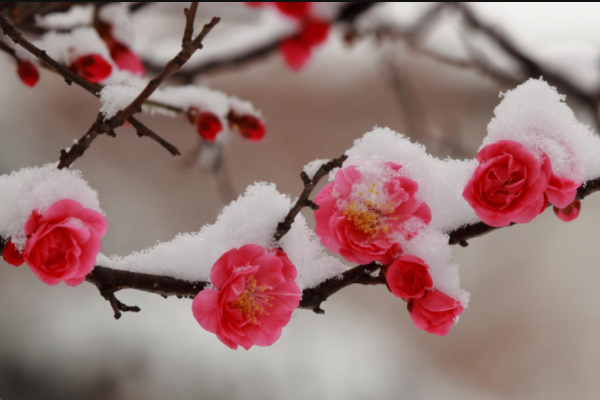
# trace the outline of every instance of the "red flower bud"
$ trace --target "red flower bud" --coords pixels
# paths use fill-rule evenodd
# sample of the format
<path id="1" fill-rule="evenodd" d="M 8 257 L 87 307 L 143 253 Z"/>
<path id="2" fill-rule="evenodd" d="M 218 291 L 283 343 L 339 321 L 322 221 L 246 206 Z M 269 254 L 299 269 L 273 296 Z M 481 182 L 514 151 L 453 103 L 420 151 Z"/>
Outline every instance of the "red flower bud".
<path id="1" fill-rule="evenodd" d="M 581 202 L 579 200 L 575 200 L 570 204 L 566 207 L 561 209 L 555 206 L 553 208 L 555 213 L 561 220 L 565 222 L 569 222 L 577 218 L 580 213 L 581 206 Z"/>
<path id="2" fill-rule="evenodd" d="M 145 68 L 143 63 L 136 53 L 135 53 L 125 46 L 117 43 L 113 46 L 110 49 L 111 56 L 117 66 L 121 70 L 126 70 L 130 72 L 135 75 L 142 77 L 145 75 Z"/>
<path id="3" fill-rule="evenodd" d="M 328 36 L 330 25 L 326 22 L 322 20 L 316 19 L 309 19 L 304 25 L 299 37 L 301 41 L 308 45 L 312 46 L 316 46 L 324 43 Z"/>
<path id="4" fill-rule="evenodd" d="M 23 264 L 24 262 L 23 254 L 19 251 L 17 249 L 13 242 L 10 239 L 5 245 L 3 252 L 3 257 L 5 261 L 9 264 L 17 267 Z"/>
<path id="5" fill-rule="evenodd" d="M 91 54 L 79 57 L 72 63 L 71 68 L 73 71 L 91 83 L 98 83 L 107 78 L 112 72 L 112 67 L 105 58 L 98 54 Z"/>
<path id="6" fill-rule="evenodd" d="M 37 69 L 34 64 L 28 61 L 19 61 L 17 72 L 22 82 L 26 85 L 30 87 L 34 87 L 39 80 L 39 73 Z"/>
<path id="7" fill-rule="evenodd" d="M 195 124 L 197 132 L 202 138 L 210 142 L 214 142 L 219 134 L 223 129 L 221 121 L 215 114 L 208 112 L 202 112 L 195 118 Z"/>
<path id="8" fill-rule="evenodd" d="M 246 139 L 252 141 L 259 141 L 263 139 L 266 133 L 266 129 L 262 121 L 258 118 L 254 116 L 250 115 L 246 115 L 238 116 L 232 113 L 230 113 L 228 117 L 230 122 L 230 127 L 237 132 Z"/>
<path id="9" fill-rule="evenodd" d="M 311 54 L 311 47 L 298 37 L 283 40 L 280 44 L 279 49 L 286 63 L 291 69 L 296 71 L 302 69 L 306 65 L 310 58 Z"/>

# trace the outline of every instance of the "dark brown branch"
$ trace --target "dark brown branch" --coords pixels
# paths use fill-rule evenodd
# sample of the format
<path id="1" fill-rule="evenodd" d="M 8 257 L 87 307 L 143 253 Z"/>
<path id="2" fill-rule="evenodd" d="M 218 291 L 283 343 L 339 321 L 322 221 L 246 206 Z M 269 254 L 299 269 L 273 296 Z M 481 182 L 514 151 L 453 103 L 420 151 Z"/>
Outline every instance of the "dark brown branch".
<path id="1" fill-rule="evenodd" d="M 98 265 L 86 280 L 95 285 L 102 291 L 114 294 L 117 291 L 125 289 L 134 289 L 158 294 L 164 296 L 173 296 L 193 298 L 199 292 L 209 285 L 207 282 L 189 282 L 169 277 L 144 274 L 115 270 Z M 311 289 L 305 289 L 299 308 L 311 310 L 322 315 L 321 303 L 342 289 L 353 284 L 372 285 L 385 284 L 385 278 L 380 274 L 372 276 L 381 266 L 375 263 L 364 265 L 359 265 L 343 273 L 340 278 L 332 278 Z M 466 245 L 466 241 L 485 234 L 500 228 L 491 227 L 480 222 L 475 224 L 465 226 L 449 233 L 450 239 L 450 244 L 457 244 Z M 577 198 L 582 199 L 593 193 L 600 191 L 600 178 L 589 181 L 578 190 Z M 311 181 L 304 173 L 303 180 L 306 185 L 311 185 Z M 344 163 L 339 161 L 343 156 L 330 163 Z M 122 308 L 116 307 L 120 311 L 127 311 Z M 330 168 L 324 165 L 323 171 Z M 327 175 L 324 171 L 321 176 Z M 107 300 L 111 301 L 110 295 Z M 293 215 L 297 215 L 298 211 Z"/>
<path id="2" fill-rule="evenodd" d="M 18 62 L 19 60 L 14 49 L 9 46 L 1 40 L 0 41 L 0 50 L 3 51 L 13 58 L 14 60 Z"/>
<path id="3" fill-rule="evenodd" d="M 312 207 L 312 202 L 308 200 L 311 193 L 322 178 L 330 173 L 333 169 L 341 167 L 343 163 L 347 158 L 346 154 L 342 156 L 326 163 L 321 166 L 312 179 L 308 177 L 304 170 L 301 174 L 301 177 L 304 183 L 304 189 L 297 201 L 283 221 L 278 224 L 274 239 L 277 242 L 289 231 L 296 217 L 304 207 Z"/>
<path id="4" fill-rule="evenodd" d="M 14 26 L 11 21 L 4 16 L 0 14 L 0 27 L 5 35 L 11 38 L 15 44 L 19 45 L 33 55 L 44 64 L 54 71 L 62 76 L 69 85 L 73 82 L 98 98 L 98 94 L 101 89 L 100 87 L 87 81 L 53 59 L 44 51 L 40 49 L 22 36 L 22 35 Z"/>
<path id="5" fill-rule="evenodd" d="M 180 70 L 180 69 L 198 49 L 202 48 L 202 42 L 206 36 L 219 22 L 221 18 L 213 17 L 210 23 L 206 24 L 198 35 L 192 41 L 193 29 L 193 23 L 198 5 L 195 1 L 189 10 L 185 8 L 186 24 L 182 41 L 182 50 L 170 61 L 156 77 L 152 79 L 137 97 L 124 109 L 120 111 L 113 117 L 105 121 L 96 122 L 91 129 L 95 131 L 95 135 L 88 133 L 82 140 L 81 147 L 79 142 L 67 152 L 63 152 L 60 159 L 59 168 L 68 168 L 77 158 L 81 157 L 89 145 L 88 141 L 93 141 L 97 135 L 111 131 L 121 126 L 128 120 L 136 129 L 140 137 L 146 136 L 152 138 L 168 150 L 173 155 L 180 155 L 179 150 L 161 138 L 155 133 L 132 117 L 136 113 L 141 111 L 144 104 L 148 99 L 166 79 Z"/>
<path id="6" fill-rule="evenodd" d="M 193 20 L 197 5 L 189 10 L 186 9 L 186 27 L 183 39 L 183 45 L 182 49 L 163 69 L 156 77 L 152 79 L 144 89 L 132 103 L 114 117 L 109 120 L 109 124 L 121 124 L 135 113 L 140 111 L 144 103 L 166 79 L 180 70 L 180 69 L 198 49 L 202 48 L 202 42 L 205 37 L 219 22 L 220 18 L 214 16 L 209 23 L 205 25 L 200 33 L 195 39 L 191 40 L 191 36 L 193 29 L 190 32 L 189 24 L 193 24 Z M 189 34 L 189 38 L 185 37 Z"/>
<path id="7" fill-rule="evenodd" d="M 452 245 L 458 244 L 464 247 L 468 245 L 467 239 L 468 240 L 484 235 L 500 228 L 498 227 L 492 227 L 482 222 L 466 225 L 449 233 L 450 238 L 449 243 Z M 600 178 L 599 178 L 586 182 L 584 186 L 581 186 L 578 190 L 576 199 L 581 200 L 593 193 L 600 191 Z M 513 222 L 509 226 L 515 225 Z"/>
<path id="8" fill-rule="evenodd" d="M 343 273 L 341 278 L 333 278 L 326 281 L 315 288 L 303 290 L 302 299 L 299 308 L 311 310 L 319 315 L 325 313 L 321 306 L 322 302 L 326 301 L 328 298 L 342 289 L 353 284 L 370 285 L 378 285 L 386 283 L 385 278 L 381 275 L 373 277 L 371 274 L 381 267 L 378 263 L 372 263 L 370 264 L 357 266 Z"/>

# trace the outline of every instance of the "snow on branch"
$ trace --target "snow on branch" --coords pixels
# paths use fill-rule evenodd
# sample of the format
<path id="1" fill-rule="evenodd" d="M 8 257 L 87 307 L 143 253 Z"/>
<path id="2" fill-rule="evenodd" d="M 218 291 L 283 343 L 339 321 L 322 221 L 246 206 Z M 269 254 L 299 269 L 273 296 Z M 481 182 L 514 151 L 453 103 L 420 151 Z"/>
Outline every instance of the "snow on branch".
<path id="1" fill-rule="evenodd" d="M 304 293 L 299 306 L 322 314 L 321 302 L 350 284 L 377 285 L 387 283 L 384 274 L 388 262 L 372 262 L 349 268 L 327 255 L 299 212 L 304 207 L 310 207 L 318 213 L 331 213 L 330 205 L 323 202 L 322 193 L 328 193 L 344 174 L 352 179 L 352 190 L 332 204 L 364 221 L 378 201 L 388 203 L 380 193 L 390 176 L 396 176 L 400 185 L 419 185 L 415 195 L 416 204 L 426 205 L 428 212 L 422 216 L 423 222 L 409 218 L 399 225 L 402 229 L 384 227 L 383 232 L 407 254 L 417 257 L 428 265 L 434 288 L 457 300 L 464 308 L 468 303 L 468 294 L 461 290 L 457 264 L 452 264 L 452 244 L 466 245 L 466 241 L 514 223 L 493 226 L 480 221 L 477 212 L 466 200 L 464 192 L 477 167 L 477 160 L 441 160 L 428 155 L 423 147 L 388 129 L 377 128 L 360 139 L 343 157 L 323 162 L 318 169 L 311 165 L 301 175 L 305 188 L 296 203 L 279 193 L 273 184 L 256 184 L 249 187 L 244 195 L 224 209 L 215 224 L 206 226 L 198 233 L 180 235 L 171 241 L 125 257 L 98 256 L 96 269 L 86 279 L 98 287 L 103 295 L 115 307 L 115 316 L 119 317 L 121 311 L 138 310 L 126 306 L 114 299 L 114 292 L 125 289 L 137 289 L 160 294 L 192 297 L 210 285 L 212 265 L 229 249 L 241 247 L 249 243 L 266 248 L 282 248 L 298 270 L 297 283 Z M 556 179 L 574 178 L 583 182 L 569 200 L 582 199 L 600 189 L 600 139 L 588 128 L 578 122 L 561 95 L 543 81 L 531 80 L 507 94 L 497 108 L 482 149 L 501 143 L 517 143 L 529 149 L 532 159 L 550 160 Z M 310 196 L 320 179 L 328 175 L 332 181 L 313 201 Z M 324 240 L 323 231 L 319 226 L 321 216 L 317 215 L 317 235 Z M 371 232 L 374 225 L 360 225 Z M 392 169 L 381 169 L 381 165 L 390 165 Z M 361 201 L 368 205 L 361 212 Z M 324 241 L 326 247 L 331 248 L 331 241 Z M 16 233 L 4 233 L 5 238 Z"/>

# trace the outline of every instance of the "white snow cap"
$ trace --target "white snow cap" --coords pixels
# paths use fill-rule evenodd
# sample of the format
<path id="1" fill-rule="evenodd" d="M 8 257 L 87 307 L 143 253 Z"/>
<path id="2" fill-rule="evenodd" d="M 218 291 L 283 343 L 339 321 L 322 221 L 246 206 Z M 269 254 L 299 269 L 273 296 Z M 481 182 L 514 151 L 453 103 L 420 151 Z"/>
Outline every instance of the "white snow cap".
<path id="1" fill-rule="evenodd" d="M 307 175 L 310 179 L 313 179 L 315 175 L 321 167 L 324 164 L 330 161 L 329 159 L 318 159 L 310 162 L 306 165 L 304 166 L 303 170 Z"/>
<path id="2" fill-rule="evenodd" d="M 159 88 L 150 96 L 149 100 L 170 106 L 176 107 L 186 111 L 193 107 L 197 107 L 202 111 L 208 111 L 226 121 L 229 112 L 233 111 L 239 115 L 251 115 L 261 119 L 261 113 L 249 102 L 227 94 L 198 85 L 187 85 L 178 87 Z M 105 82 L 110 83 L 100 93 L 100 99 L 102 105 L 101 111 L 107 119 L 112 117 L 131 103 L 139 94 L 147 84 L 149 80 L 136 77 L 125 71 L 117 71 Z M 160 113 L 162 108 L 149 105 L 144 107 L 144 111 Z M 171 112 L 167 111 L 167 115 L 172 116 Z"/>
<path id="3" fill-rule="evenodd" d="M 129 47 L 133 46 L 134 36 L 134 31 L 128 8 L 122 3 L 116 3 L 102 6 L 99 11 L 99 19 L 103 22 L 111 25 L 112 29 L 111 33 L 117 41 Z"/>
<path id="4" fill-rule="evenodd" d="M 494 112 L 495 116 L 488 126 L 488 134 L 481 147 L 503 140 L 511 140 L 521 143 L 540 160 L 543 152 L 550 158 L 553 170 L 556 175 L 573 179 L 577 181 L 583 181 L 600 176 L 600 139 L 589 127 L 582 124 L 577 120 L 573 112 L 565 102 L 566 96 L 559 94 L 557 90 L 542 79 L 530 79 L 515 89 L 500 95 L 504 98 Z"/>
<path id="5" fill-rule="evenodd" d="M 269 248 L 274 247 L 273 237 L 278 223 L 284 219 L 292 206 L 291 198 L 276 191 L 275 184 L 256 183 L 247 188 L 245 193 L 225 208 L 214 224 L 205 226 L 197 233 L 181 234 L 169 242 L 159 244 L 152 248 L 123 257 L 100 255 L 97 261 L 99 265 L 121 270 L 150 274 L 169 276 L 189 281 L 210 281 L 210 272 L 215 262 L 227 251 L 248 244 L 254 244 Z M 299 271 L 297 281 L 301 288 L 313 287 L 325 280 L 338 275 L 347 269 L 341 262 L 325 253 L 314 233 L 307 228 L 304 218 L 299 214 L 290 231 L 279 244 Z"/>
<path id="6" fill-rule="evenodd" d="M 67 169 L 59 170 L 56 163 L 38 167 L 26 168 L 8 175 L 0 176 L 0 233 L 0 237 L 6 239 L 10 238 L 18 248 L 23 249 L 27 239 L 24 233 L 24 225 L 35 209 L 42 214 L 53 204 L 59 200 L 70 199 L 77 201 L 85 207 L 101 213 L 97 192 L 91 188 L 83 178 L 80 171 Z"/>
<path id="7" fill-rule="evenodd" d="M 388 128 L 377 128 L 355 141 L 354 146 L 345 153 L 348 157 L 343 166 L 355 165 L 362 169 L 370 170 L 378 167 L 387 162 L 392 162 L 402 166 L 401 172 L 418 183 L 417 198 L 427 203 L 432 212 L 432 220 L 430 225 L 434 228 L 444 232 L 453 230 L 465 224 L 479 221 L 473 210 L 462 196 L 463 190 L 475 169 L 477 164 L 476 160 L 468 160 L 464 161 L 447 159 L 441 160 L 428 154 L 424 146 L 420 144 L 411 142 L 408 138 Z M 330 176 L 330 180 L 334 179 L 335 170 Z"/>
<path id="8" fill-rule="evenodd" d="M 58 62 L 64 65 L 70 65 L 77 57 L 93 54 L 98 54 L 105 58 L 107 62 L 112 63 L 109 51 L 106 45 L 99 36 L 95 29 L 88 27 L 81 27 L 67 33 L 48 32 L 38 40 L 33 42 L 39 48 L 46 51 L 48 55 Z M 18 56 L 24 58 L 29 59 L 33 56 L 19 46 Z"/>

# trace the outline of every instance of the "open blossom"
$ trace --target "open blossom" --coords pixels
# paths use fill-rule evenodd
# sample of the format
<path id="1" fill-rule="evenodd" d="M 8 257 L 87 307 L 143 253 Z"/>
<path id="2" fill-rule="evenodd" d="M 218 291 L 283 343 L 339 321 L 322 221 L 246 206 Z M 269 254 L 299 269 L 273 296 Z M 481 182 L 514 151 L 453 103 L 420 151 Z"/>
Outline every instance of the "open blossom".
<path id="1" fill-rule="evenodd" d="M 415 220 L 427 225 L 431 220 L 430 208 L 415 197 L 418 187 L 416 182 L 400 174 L 401 165 L 387 163 L 381 167 L 381 179 L 377 182 L 363 178 L 361 173 L 354 165 L 338 170 L 334 181 L 321 190 L 314 200 L 320 207 L 315 213 L 316 223 L 315 230 L 325 247 L 334 253 L 338 253 L 349 262 L 364 264 L 376 261 L 389 265 L 403 251 L 394 237 L 398 234 L 410 235 L 405 226 L 406 221 Z"/>
<path id="2" fill-rule="evenodd" d="M 449 333 L 456 320 L 464 310 L 464 308 L 459 301 L 455 300 L 442 292 L 438 290 L 429 290 L 423 297 L 412 299 L 408 302 L 408 310 L 415 326 L 428 332 L 440 336 L 444 336 Z"/>
<path id="3" fill-rule="evenodd" d="M 270 346 L 278 340 L 284 327 L 289 323 L 294 309 L 298 307 L 302 293 L 295 281 L 297 270 L 284 252 L 280 250 L 269 251 L 258 245 L 246 245 L 238 249 L 233 249 L 224 254 L 214 265 L 211 272 L 211 281 L 215 289 L 205 289 L 198 294 L 194 300 L 192 306 L 194 317 L 204 329 L 217 335 L 219 340 L 233 350 L 241 346 L 247 350 L 253 346 Z"/>
<path id="4" fill-rule="evenodd" d="M 576 195 L 576 190 L 582 184 L 569 179 L 556 176 L 552 170 L 550 159 L 545 154 L 541 163 L 521 144 L 513 141 L 503 140 L 484 147 L 479 153 L 477 157 L 480 164 L 474 173 L 464 190 L 463 196 L 472 207 L 479 218 L 485 223 L 491 226 L 508 226 L 511 222 L 520 223 L 526 223 L 532 220 L 545 209 L 547 202 L 559 207 L 565 207 L 573 201 Z"/>
<path id="5" fill-rule="evenodd" d="M 575 219 L 579 216 L 581 207 L 581 203 L 578 199 L 572 202 L 572 203 L 565 207 L 561 208 L 554 206 L 554 211 L 557 216 L 564 222 L 569 222 Z"/>
<path id="6" fill-rule="evenodd" d="M 385 275 L 387 284 L 390 290 L 395 296 L 406 299 L 422 297 L 425 293 L 425 291 L 433 287 L 433 281 L 429 272 L 429 268 L 422 259 L 412 256 L 401 256 L 390 265 L 386 269 Z"/>
<path id="7" fill-rule="evenodd" d="M 17 72 L 22 82 L 29 87 L 34 87 L 38 83 L 39 79 L 39 74 L 38 70 L 32 62 L 26 61 L 19 61 L 18 63 Z"/>
<path id="8" fill-rule="evenodd" d="M 17 267 L 23 264 L 24 260 L 22 252 L 18 250 L 13 242 L 10 240 L 4 245 L 3 256 L 4 260 L 9 264 Z"/>
<path id="9" fill-rule="evenodd" d="M 108 61 L 98 54 L 91 54 L 79 57 L 73 61 L 70 67 L 73 71 L 91 83 L 98 83 L 109 77 L 112 72 L 112 67 Z"/>
<path id="10" fill-rule="evenodd" d="M 25 224 L 25 233 L 28 237 L 23 256 L 25 261 L 36 275 L 45 283 L 49 285 L 56 285 L 62 280 L 69 286 L 77 286 L 83 282 L 87 274 L 91 272 L 94 267 L 97 256 L 101 248 L 101 239 L 106 232 L 108 225 L 104 216 L 93 210 L 85 208 L 78 202 L 70 199 L 66 199 L 55 202 L 43 215 L 35 210 Z"/>
<path id="11" fill-rule="evenodd" d="M 231 111 L 228 116 L 231 129 L 237 131 L 241 136 L 250 141 L 259 141 L 263 139 L 266 133 L 266 129 L 262 121 L 257 117 L 250 115 L 243 115 L 239 116 Z"/>

